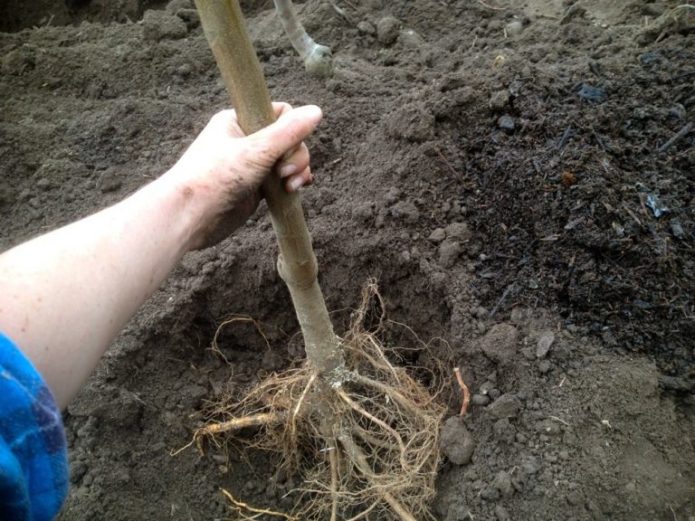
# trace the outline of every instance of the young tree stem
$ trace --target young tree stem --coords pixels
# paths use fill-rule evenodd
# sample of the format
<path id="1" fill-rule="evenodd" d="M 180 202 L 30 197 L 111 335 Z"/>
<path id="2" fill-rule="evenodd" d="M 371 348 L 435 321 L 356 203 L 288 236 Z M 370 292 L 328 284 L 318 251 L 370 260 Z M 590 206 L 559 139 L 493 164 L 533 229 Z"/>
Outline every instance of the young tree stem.
<path id="1" fill-rule="evenodd" d="M 268 204 L 279 247 L 278 270 L 289 289 L 296 313 L 304 338 L 307 357 L 318 373 L 331 382 L 341 377 L 344 360 L 339 340 L 334 332 L 317 278 L 318 267 L 304 215 L 299 194 L 286 192 L 278 175 L 270 174 L 263 185 L 263 192 Z M 237 113 L 241 127 L 248 135 L 272 123 L 274 118 L 270 97 L 259 62 L 250 39 L 238 0 L 195 0 L 203 28 Z"/>

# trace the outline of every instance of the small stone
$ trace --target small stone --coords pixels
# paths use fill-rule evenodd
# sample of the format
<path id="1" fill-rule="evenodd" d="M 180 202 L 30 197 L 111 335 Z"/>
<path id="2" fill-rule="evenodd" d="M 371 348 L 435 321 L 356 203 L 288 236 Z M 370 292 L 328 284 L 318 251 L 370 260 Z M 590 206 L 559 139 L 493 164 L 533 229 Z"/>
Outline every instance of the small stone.
<path id="1" fill-rule="evenodd" d="M 194 8 L 190 0 L 171 0 L 165 7 L 166 11 L 171 12 L 169 13 L 175 14 L 181 9 L 189 9 Z"/>
<path id="2" fill-rule="evenodd" d="M 179 18 L 184 21 L 189 31 L 199 26 L 200 24 L 200 20 L 199 15 L 196 9 L 181 9 L 176 12 L 176 14 Z"/>
<path id="3" fill-rule="evenodd" d="M 489 390 L 488 395 L 492 399 L 494 400 L 498 398 L 502 393 L 497 388 L 493 388 Z"/>
<path id="4" fill-rule="evenodd" d="M 577 92 L 580 98 L 586 101 L 594 103 L 602 103 L 606 98 L 606 94 L 605 90 L 599 87 L 595 87 L 590 85 L 582 82 Z"/>
<path id="5" fill-rule="evenodd" d="M 377 38 L 379 42 L 385 45 L 390 45 L 394 43 L 398 37 L 401 24 L 398 20 L 392 17 L 385 17 L 378 21 L 376 28 Z"/>
<path id="6" fill-rule="evenodd" d="M 442 242 L 446 237 L 446 233 L 444 229 L 442 228 L 436 228 L 436 229 L 432 231 L 428 238 L 431 242 L 437 243 L 437 244 Z"/>
<path id="7" fill-rule="evenodd" d="M 475 442 L 472 436 L 465 427 L 462 418 L 455 416 L 448 419 L 444 424 L 441 431 L 440 442 L 441 450 L 451 462 L 457 465 L 463 465 L 469 463 L 475 448 Z"/>
<path id="8" fill-rule="evenodd" d="M 580 490 L 572 490 L 567 494 L 566 499 L 569 504 L 575 506 L 579 505 L 583 503 L 583 495 Z"/>
<path id="9" fill-rule="evenodd" d="M 502 506 L 500 505 L 496 505 L 494 512 L 496 517 L 498 521 L 510 521 L 510 516 L 506 509 Z"/>
<path id="10" fill-rule="evenodd" d="M 451 268 L 455 264 L 464 249 L 459 242 L 448 239 L 446 239 L 439 245 L 439 261 L 442 267 L 447 268 Z"/>
<path id="11" fill-rule="evenodd" d="M 193 70 L 191 65 L 187 63 L 183 63 L 176 68 L 175 73 L 178 76 L 185 78 L 189 77 L 193 71 Z"/>
<path id="12" fill-rule="evenodd" d="M 384 196 L 384 201 L 387 206 L 390 206 L 399 201 L 402 195 L 402 191 L 396 187 L 390 187 L 386 192 Z"/>
<path id="13" fill-rule="evenodd" d="M 672 233 L 677 239 L 681 240 L 685 238 L 685 232 L 679 220 L 674 218 L 669 221 L 669 225 Z"/>
<path id="14" fill-rule="evenodd" d="M 493 485 L 499 491 L 503 497 L 510 497 L 514 491 L 510 474 L 505 471 L 500 471 L 496 476 L 494 480 Z"/>
<path id="15" fill-rule="evenodd" d="M 51 183 L 49 179 L 47 178 L 40 178 L 36 183 L 36 187 L 41 189 L 43 190 L 47 190 L 51 188 Z"/>
<path id="16" fill-rule="evenodd" d="M 509 418 L 517 416 L 522 406 L 520 401 L 514 394 L 504 394 L 487 407 L 487 410 L 494 416 L 498 418 Z"/>
<path id="17" fill-rule="evenodd" d="M 459 222 L 455 222 L 448 225 L 445 229 L 446 237 L 449 238 L 464 242 L 468 241 L 472 235 L 466 223 Z"/>
<path id="18" fill-rule="evenodd" d="M 514 119 L 510 116 L 505 114 L 497 120 L 497 124 L 499 128 L 507 132 L 513 132 L 515 129 L 515 123 Z"/>
<path id="19" fill-rule="evenodd" d="M 399 37 L 399 42 L 403 44 L 406 48 L 407 47 L 415 49 L 420 49 L 424 47 L 425 41 L 421 35 L 415 31 L 411 29 L 405 29 L 400 32 Z"/>
<path id="20" fill-rule="evenodd" d="M 555 340 L 555 334 L 551 331 L 544 331 L 540 336 L 537 343 L 536 353 L 536 357 L 540 359 L 546 357 L 549 351 Z"/>
<path id="21" fill-rule="evenodd" d="M 392 215 L 397 219 L 399 219 L 409 224 L 414 224 L 418 222 L 420 216 L 420 212 L 412 201 L 400 201 L 393 206 L 391 210 Z"/>
<path id="22" fill-rule="evenodd" d="M 540 465 L 536 457 L 530 456 L 522 463 L 521 468 L 522 472 L 527 475 L 532 475 L 537 473 L 540 469 Z"/>
<path id="23" fill-rule="evenodd" d="M 471 399 L 472 404 L 479 406 L 485 406 L 489 404 L 490 403 L 490 399 L 488 396 L 479 394 L 474 394 Z"/>
<path id="24" fill-rule="evenodd" d="M 159 41 L 163 39 L 177 39 L 184 38 L 188 32 L 188 28 L 185 22 L 175 15 L 163 10 L 147 10 L 142 20 L 144 39 L 150 41 Z"/>
<path id="25" fill-rule="evenodd" d="M 562 434 L 562 430 L 559 423 L 550 419 L 546 419 L 541 421 L 536 424 L 536 430 L 541 433 L 551 436 L 556 436 Z"/>
<path id="26" fill-rule="evenodd" d="M 376 30 L 375 26 L 371 23 L 367 21 L 362 21 L 358 23 L 357 28 L 360 33 L 372 36 L 376 34 Z"/>
<path id="27" fill-rule="evenodd" d="M 545 374 L 549 372 L 551 369 L 551 365 L 549 361 L 547 360 L 541 360 L 538 365 L 538 369 L 541 374 Z"/>
<path id="28" fill-rule="evenodd" d="M 102 193 L 108 193 L 116 191 L 120 189 L 122 185 L 122 181 L 120 177 L 115 169 L 110 169 L 103 172 L 99 180 L 98 184 L 99 188 Z"/>
<path id="29" fill-rule="evenodd" d="M 498 363 L 505 363 L 512 359 L 516 354 L 518 338 L 519 334 L 517 328 L 510 324 L 503 323 L 494 325 L 485 336 L 478 341 L 481 349 L 487 357 Z"/>
<path id="30" fill-rule="evenodd" d="M 359 203 L 352 209 L 352 217 L 356 220 L 362 222 L 366 222 L 372 218 L 374 213 L 374 206 L 372 202 L 368 201 L 363 202 Z"/>
<path id="31" fill-rule="evenodd" d="M 489 107 L 494 111 L 500 111 L 504 109 L 508 105 L 510 98 L 510 93 L 506 90 L 500 90 L 492 94 L 492 95 L 489 101 Z"/>
<path id="32" fill-rule="evenodd" d="M 564 15 L 560 20 L 560 24 L 566 24 L 573 20 L 577 18 L 584 18 L 587 12 L 585 8 L 581 6 L 577 3 L 570 6 L 566 11 Z"/>
<path id="33" fill-rule="evenodd" d="M 503 418 L 495 422 L 493 426 L 493 431 L 496 439 L 500 442 L 512 443 L 515 440 L 516 436 L 515 428 L 507 418 Z"/>
<path id="34" fill-rule="evenodd" d="M 505 31 L 508 37 L 513 37 L 518 36 L 523 30 L 523 26 L 522 22 L 518 20 L 514 20 L 505 26 Z"/>
<path id="35" fill-rule="evenodd" d="M 493 486 L 488 486 L 483 489 L 480 494 L 481 498 L 487 501 L 491 501 L 492 502 L 498 500 L 500 496 L 498 489 Z"/>

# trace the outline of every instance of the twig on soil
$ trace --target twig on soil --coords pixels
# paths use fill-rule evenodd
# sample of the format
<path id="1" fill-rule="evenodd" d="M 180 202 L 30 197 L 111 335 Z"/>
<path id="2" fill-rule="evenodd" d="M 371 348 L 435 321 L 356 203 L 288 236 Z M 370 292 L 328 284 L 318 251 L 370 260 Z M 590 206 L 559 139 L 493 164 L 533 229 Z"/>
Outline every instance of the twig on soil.
<path id="1" fill-rule="evenodd" d="M 550 415 L 550 416 L 547 417 L 550 419 L 556 421 L 568 427 L 572 426 L 567 422 L 558 417 Z"/>
<path id="2" fill-rule="evenodd" d="M 514 284 L 510 284 L 504 291 L 500 298 L 494 307 L 491 311 L 489 315 L 489 318 L 493 318 L 509 294 L 512 290 L 514 286 Z"/>
<path id="3" fill-rule="evenodd" d="M 509 7 L 498 7 L 492 6 L 486 3 L 482 0 L 478 0 L 479 4 L 489 9 L 497 11 L 503 11 L 509 9 Z"/>
<path id="4" fill-rule="evenodd" d="M 289 521 L 299 521 L 299 519 L 295 517 L 279 512 L 271 511 L 273 510 L 261 509 L 255 508 L 245 503 L 235 499 L 232 494 L 223 488 L 220 489 L 220 490 L 224 496 L 240 510 L 244 510 L 260 515 L 268 515 L 276 517 L 280 517 Z M 254 519 L 258 516 L 255 516 L 251 519 Z"/>
<path id="5" fill-rule="evenodd" d="M 439 148 L 440 147 L 435 146 L 434 149 L 436 153 L 443 162 L 447 167 L 453 176 L 457 179 L 461 177 L 461 175 L 451 164 Z"/>
<path id="6" fill-rule="evenodd" d="M 455 367 L 454 371 L 458 384 L 461 389 L 463 395 L 463 399 L 461 409 L 459 414 L 462 418 L 466 414 L 469 406 L 470 400 L 470 392 L 467 385 L 465 383 L 459 367 Z"/>
<path id="7" fill-rule="evenodd" d="M 212 423 L 196 431 L 194 437 L 200 451 L 202 452 L 201 443 L 202 438 L 229 432 L 233 432 L 250 427 L 257 427 L 272 424 L 277 424 L 284 421 L 284 415 L 277 413 L 261 413 L 253 415 L 247 416 L 232 419 L 219 423 Z"/>
<path id="8" fill-rule="evenodd" d="M 673 136 L 660 147 L 657 149 L 657 153 L 663 153 L 666 151 L 677 142 L 684 137 L 691 131 L 693 127 L 693 123 L 689 122 L 684 126 Z"/>

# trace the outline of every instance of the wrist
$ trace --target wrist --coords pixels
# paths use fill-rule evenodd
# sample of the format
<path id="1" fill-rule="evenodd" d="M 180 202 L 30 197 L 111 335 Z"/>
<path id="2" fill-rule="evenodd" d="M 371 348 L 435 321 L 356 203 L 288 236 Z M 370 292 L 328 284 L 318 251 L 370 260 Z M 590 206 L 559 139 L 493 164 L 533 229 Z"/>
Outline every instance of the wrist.
<path id="1" fill-rule="evenodd" d="M 196 187 L 192 181 L 179 174 L 174 167 L 148 186 L 152 193 L 146 196 L 153 199 L 148 203 L 154 205 L 159 209 L 166 222 L 167 233 L 172 233 L 182 255 L 191 250 L 198 249 L 203 241 L 205 224 L 209 220 L 203 200 L 201 187 Z"/>

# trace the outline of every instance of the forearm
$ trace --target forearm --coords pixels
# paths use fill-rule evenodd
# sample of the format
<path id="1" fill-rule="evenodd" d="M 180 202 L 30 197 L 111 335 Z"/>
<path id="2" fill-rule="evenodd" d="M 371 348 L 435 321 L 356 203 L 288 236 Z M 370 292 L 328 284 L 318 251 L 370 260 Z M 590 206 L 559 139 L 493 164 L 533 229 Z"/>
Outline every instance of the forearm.
<path id="1" fill-rule="evenodd" d="M 159 286 L 190 246 L 193 239 L 194 196 L 190 189 L 177 186 L 168 173 L 121 202 L 89 217 L 14 248 L 0 256 L 0 279 L 3 285 L 0 295 L 0 328 L 17 343 L 42 374 L 63 408 L 82 386 L 108 346 L 137 309 Z"/>

